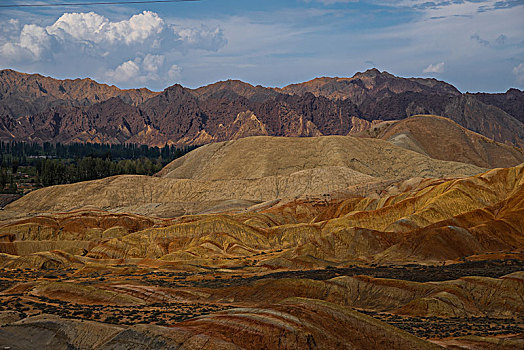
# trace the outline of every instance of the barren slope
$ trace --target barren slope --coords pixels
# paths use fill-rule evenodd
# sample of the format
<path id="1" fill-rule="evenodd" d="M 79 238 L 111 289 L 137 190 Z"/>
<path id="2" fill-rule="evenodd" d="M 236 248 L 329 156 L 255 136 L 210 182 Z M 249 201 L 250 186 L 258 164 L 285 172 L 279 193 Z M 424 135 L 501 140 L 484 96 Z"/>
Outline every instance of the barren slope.
<path id="1" fill-rule="evenodd" d="M 344 264 L 354 262 L 439 262 L 492 253 L 501 254 L 517 251 L 524 246 L 524 165 L 513 168 L 496 169 L 483 174 L 462 179 L 447 180 L 413 179 L 394 183 L 381 192 L 382 196 L 355 197 L 350 194 L 338 193 L 338 199 L 307 199 L 268 203 L 269 208 L 260 207 L 236 214 L 212 214 L 180 217 L 174 220 L 145 220 L 145 218 L 119 215 L 71 213 L 11 222 L 2 228 L 4 240 L 0 247 L 2 253 L 29 256 L 43 250 L 60 249 L 76 254 L 83 249 L 88 257 L 96 259 L 150 259 L 181 266 L 194 264 L 216 267 L 247 267 L 255 265 L 263 269 L 312 267 Z M 45 257 L 38 255 L 34 261 L 5 256 L 4 260 L 11 266 L 28 266 L 45 263 Z M 34 201 L 12 204 L 17 211 L 31 210 L 30 205 L 39 199 L 33 196 Z M 121 206 L 118 193 L 111 190 L 102 204 L 110 205 L 109 198 Z M 66 266 L 70 263 L 60 258 L 48 258 Z M 190 181 L 184 180 L 154 178 L 154 181 Z M 85 194 L 95 191 L 94 187 L 84 186 Z M 166 188 L 161 187 L 155 194 L 168 193 Z"/>
<path id="2" fill-rule="evenodd" d="M 381 124 L 374 127 L 378 133 L 375 137 L 387 140 L 397 145 L 426 155 L 432 158 L 437 159 L 467 163 L 487 168 L 504 167 L 511 167 L 524 162 L 524 149 L 499 143 L 465 128 L 447 118 L 428 115 L 419 115 L 386 124 Z M 372 128 L 358 134 L 364 137 L 375 136 Z"/>
<path id="3" fill-rule="evenodd" d="M 167 165 L 157 176 L 169 178 L 208 180 L 241 179 L 255 179 L 271 176 L 286 176 L 301 171 L 329 167 L 339 167 L 351 169 L 360 173 L 377 178 L 394 179 L 418 176 L 426 177 L 459 176 L 472 174 L 482 169 L 460 163 L 442 162 L 408 151 L 384 141 L 340 136 L 329 136 L 327 137 L 299 138 L 253 137 L 203 146 Z"/>
<path id="4" fill-rule="evenodd" d="M 223 141 L 254 135 L 297 136 L 345 135 L 354 128 L 353 118 L 362 118 L 368 121 L 398 120 L 417 114 L 431 114 L 449 117 L 462 126 L 500 142 L 524 145 L 524 129 L 519 108 L 523 103 L 523 93 L 516 89 L 504 94 L 462 94 L 452 85 L 434 79 L 402 78 L 373 68 L 348 78 L 318 78 L 308 82 L 290 85 L 281 89 L 267 88 L 230 80 L 209 85 L 193 90 L 176 84 L 158 93 L 144 89 L 122 90 L 86 79 L 58 80 L 35 74 L 31 75 L 7 70 L 0 71 L 0 138 L 6 141 L 60 142 L 135 143 L 162 146 L 166 144 L 192 145 Z M 121 103 L 103 103 L 111 98 L 118 99 Z"/>
<path id="5" fill-rule="evenodd" d="M 193 151 L 169 164 L 155 177 L 122 175 L 88 182 L 44 188 L 33 192 L 7 206 L 2 214 L 4 218 L 17 214 L 73 210 L 87 207 L 108 210 L 116 210 L 165 216 L 177 216 L 198 202 L 203 210 L 202 203 L 208 203 L 207 208 L 214 206 L 217 201 L 242 200 L 260 202 L 282 198 L 292 198 L 311 195 L 320 195 L 346 189 L 353 185 L 386 179 L 400 179 L 414 176 L 425 177 L 452 177 L 476 174 L 484 170 L 473 165 L 435 160 L 415 152 L 403 149 L 381 140 L 331 136 L 316 138 L 295 138 L 253 137 L 232 141 L 207 145 Z"/>

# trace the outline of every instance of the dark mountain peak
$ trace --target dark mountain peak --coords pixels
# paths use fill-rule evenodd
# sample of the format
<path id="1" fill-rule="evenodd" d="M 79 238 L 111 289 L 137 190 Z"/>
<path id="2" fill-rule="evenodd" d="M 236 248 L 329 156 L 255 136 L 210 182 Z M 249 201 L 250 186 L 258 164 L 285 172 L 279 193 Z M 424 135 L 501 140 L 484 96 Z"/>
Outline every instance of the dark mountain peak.
<path id="1" fill-rule="evenodd" d="M 398 77 L 395 76 L 386 71 L 382 71 L 382 72 L 376 68 L 372 68 L 362 72 L 357 72 L 351 79 L 373 78 L 398 79 Z"/>
<path id="2" fill-rule="evenodd" d="M 163 92 L 168 91 L 183 91 L 187 89 L 181 85 L 177 83 L 177 84 L 172 85 L 163 90 L 165 91 Z"/>
<path id="3" fill-rule="evenodd" d="M 8 75 L 24 74 L 26 73 L 21 73 L 11 69 L 2 69 L 4 70 L 0 70 L 0 77 L 2 77 Z"/>
<path id="4" fill-rule="evenodd" d="M 381 75 L 381 71 L 376 68 L 367 69 L 367 70 L 363 72 L 357 72 L 354 76 L 354 77 L 359 76 L 375 77 Z"/>
<path id="5" fill-rule="evenodd" d="M 524 124 L 524 91 L 514 88 L 510 88 L 504 93 L 477 93 L 473 94 L 477 99 L 489 105 L 496 106 L 517 119 Z"/>
<path id="6" fill-rule="evenodd" d="M 181 99 L 194 98 L 192 93 L 190 89 L 186 88 L 179 84 L 175 84 L 167 88 L 158 96 L 157 97 L 161 96 L 169 101 L 171 101 L 177 99 Z M 155 97 L 151 98 L 155 100 Z"/>
<path id="7" fill-rule="evenodd" d="M 239 97 L 258 100 L 262 101 L 278 94 L 278 92 L 273 89 L 260 86 L 254 86 L 248 83 L 238 80 L 229 79 L 225 81 L 221 81 L 193 90 L 194 94 L 201 100 L 205 100 L 210 98 L 215 99 L 233 99 Z"/>
<path id="8" fill-rule="evenodd" d="M 16 118 L 29 113 L 33 114 L 45 111 L 50 107 L 58 105 L 83 106 L 89 106 L 109 99 L 113 97 L 121 97 L 126 103 L 137 105 L 157 94 L 145 88 L 139 89 L 122 90 L 117 87 L 99 83 L 89 78 L 81 78 L 60 80 L 38 74 L 28 74 L 7 69 L 0 71 L 0 102 L 7 103 L 11 116 Z"/>
<path id="9" fill-rule="evenodd" d="M 121 97 L 112 97 L 108 99 L 96 104 L 94 104 L 88 107 L 89 110 L 98 110 L 102 111 L 109 110 L 113 111 L 116 110 L 124 110 L 126 111 L 131 110 L 135 110 L 136 108 L 122 99 Z"/>
<path id="10" fill-rule="evenodd" d="M 236 79 L 228 79 L 228 80 L 220 82 L 217 82 L 219 85 L 220 83 L 225 84 L 231 86 L 240 86 L 245 87 L 254 88 L 254 86 L 246 82 Z"/>

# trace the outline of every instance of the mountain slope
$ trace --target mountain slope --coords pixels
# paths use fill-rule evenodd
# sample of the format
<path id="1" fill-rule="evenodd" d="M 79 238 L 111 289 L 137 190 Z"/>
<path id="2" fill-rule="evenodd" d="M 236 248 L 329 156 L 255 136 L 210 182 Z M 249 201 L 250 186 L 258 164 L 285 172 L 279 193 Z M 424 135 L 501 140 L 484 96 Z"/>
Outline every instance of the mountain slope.
<path id="1" fill-rule="evenodd" d="M 524 92 L 517 89 L 510 89 L 504 93 L 495 93 L 491 94 L 485 93 L 476 93 L 472 95 L 483 103 L 495 106 L 501 109 L 515 118 L 520 121 L 524 123 Z"/>
<path id="2" fill-rule="evenodd" d="M 34 344 L 53 344 L 44 348 L 118 349 L 123 348 L 173 349 L 177 348 L 190 349 L 322 349 L 346 348 L 403 349 L 409 348 L 424 349 L 441 349 L 440 346 L 418 338 L 404 331 L 368 316 L 344 307 L 319 300 L 300 298 L 292 298 L 278 303 L 247 308 L 236 308 L 195 318 L 184 322 L 170 322 L 172 327 L 164 327 L 153 325 L 140 325 L 134 326 L 112 325 L 89 321 L 83 322 L 47 315 L 34 317 L 21 321 L 12 323 L 0 329 L 0 337 L 6 340 L 2 343 L 14 348 L 30 347 Z"/>
<path id="3" fill-rule="evenodd" d="M 0 115 L 9 115 L 15 118 L 26 115 L 42 112 L 51 107 L 60 105 L 71 106 L 85 106 L 105 101 L 113 97 L 118 97 L 131 104 L 139 104 L 157 94 L 144 88 L 138 89 L 122 90 L 116 87 L 98 83 L 90 79 L 59 80 L 37 74 L 26 74 L 7 69 L 0 71 Z"/>
<path id="4" fill-rule="evenodd" d="M 524 151 L 520 148 L 499 143 L 479 134 L 473 132 L 446 118 L 428 115 L 417 115 L 398 121 L 378 124 L 374 126 L 368 124 L 368 129 L 354 134 L 363 137 L 375 137 L 389 141 L 399 146 L 430 156 L 431 158 L 473 164 L 484 168 L 511 167 L 524 162 Z"/>
<path id="5" fill-rule="evenodd" d="M 330 137 L 298 138 L 254 137 L 203 146 L 176 160 L 166 166 L 156 175 L 161 177 L 212 181 L 230 179 L 255 179 L 271 176 L 285 176 L 304 170 L 326 167 L 345 167 L 376 178 L 395 179 L 417 176 L 432 177 L 449 176 L 472 173 L 481 169 L 461 163 L 448 163 L 433 160 L 410 151 L 406 151 L 387 142 L 379 140 L 356 138 L 348 136 L 328 136 Z"/>

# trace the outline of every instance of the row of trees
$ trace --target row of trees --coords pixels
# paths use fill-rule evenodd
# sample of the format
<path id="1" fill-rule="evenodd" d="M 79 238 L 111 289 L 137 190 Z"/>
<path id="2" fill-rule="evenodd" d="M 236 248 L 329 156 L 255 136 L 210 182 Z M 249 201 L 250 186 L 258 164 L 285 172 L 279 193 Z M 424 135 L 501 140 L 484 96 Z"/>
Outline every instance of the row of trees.
<path id="1" fill-rule="evenodd" d="M 112 161 L 108 159 L 86 157 L 72 162 L 56 159 L 43 159 L 37 164 L 36 169 L 39 182 L 44 186 L 72 183 L 83 181 L 98 179 L 110 176 L 122 174 L 133 174 L 152 175 L 162 169 L 163 164 L 157 160 L 153 161 L 147 158 L 121 160 L 119 161 Z"/>
<path id="2" fill-rule="evenodd" d="M 162 148 L 156 147 L 150 147 L 146 145 L 128 144 L 99 144 L 81 143 L 63 144 L 59 143 L 53 144 L 47 142 L 42 144 L 12 141 L 10 142 L 0 142 L 0 154 L 4 156 L 7 155 L 20 159 L 25 159 L 35 157 L 43 157 L 64 159 L 89 157 L 98 158 L 109 158 L 114 160 L 147 158 L 152 159 L 161 158 L 165 160 L 173 159 L 177 158 L 195 148 L 195 146 L 185 146 L 179 147 L 166 145 Z"/>
<path id="3" fill-rule="evenodd" d="M 143 145 L 129 144 L 121 145 L 99 144 L 56 144 L 46 143 L 42 144 L 21 142 L 0 142 L 0 192 L 7 193 L 17 193 L 17 182 L 29 181 L 36 183 L 37 187 L 71 183 L 95 179 L 122 174 L 134 174 L 151 175 L 159 171 L 169 162 L 187 153 L 196 147 L 192 146 L 184 147 L 166 146 L 162 148 Z"/>
<path id="4" fill-rule="evenodd" d="M 12 174 L 9 174 L 6 168 L 0 168 L 0 193 L 17 193 L 18 191 L 18 187 L 16 183 Z"/>

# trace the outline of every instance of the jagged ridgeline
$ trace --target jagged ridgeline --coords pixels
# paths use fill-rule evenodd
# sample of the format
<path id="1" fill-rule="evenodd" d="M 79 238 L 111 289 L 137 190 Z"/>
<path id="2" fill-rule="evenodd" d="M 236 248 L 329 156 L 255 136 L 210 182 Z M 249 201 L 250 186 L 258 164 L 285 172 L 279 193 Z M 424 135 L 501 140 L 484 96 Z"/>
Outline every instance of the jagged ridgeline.
<path id="1" fill-rule="evenodd" d="M 512 88 L 503 94 L 463 94 L 450 84 L 433 79 L 402 78 L 372 69 L 349 78 L 319 78 L 299 84 L 290 85 L 280 89 L 255 86 L 239 81 L 229 80 L 194 89 L 174 85 L 161 92 L 152 92 L 146 89 L 121 90 L 113 86 L 99 84 L 89 79 L 58 80 L 34 74 L 30 75 L 8 70 L 0 71 L 0 140 L 64 143 L 83 142 L 120 144 L 132 143 L 163 147 L 167 143 L 190 145 L 229 140 L 253 135 L 282 136 L 346 135 L 352 132 L 360 131 L 374 121 L 400 120 L 416 114 L 429 114 L 447 117 L 464 127 L 499 142 L 522 146 L 524 142 L 523 116 L 524 92 Z"/>

